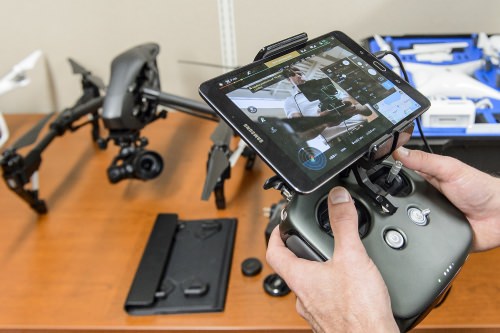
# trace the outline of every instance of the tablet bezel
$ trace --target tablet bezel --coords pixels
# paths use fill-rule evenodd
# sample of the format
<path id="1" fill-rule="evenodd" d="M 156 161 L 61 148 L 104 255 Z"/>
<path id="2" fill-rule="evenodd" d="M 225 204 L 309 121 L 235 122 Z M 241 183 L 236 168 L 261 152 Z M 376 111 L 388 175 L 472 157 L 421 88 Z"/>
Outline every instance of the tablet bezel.
<path id="1" fill-rule="evenodd" d="M 199 92 L 201 96 L 230 126 L 271 168 L 279 176 L 283 179 L 292 190 L 302 194 L 309 194 L 322 186 L 348 167 L 365 155 L 368 155 L 379 142 L 386 142 L 388 138 L 403 130 L 430 106 L 429 100 L 382 63 L 373 55 L 342 32 L 338 31 L 333 32 L 320 36 L 298 46 L 272 56 L 249 64 L 205 82 L 200 85 Z M 219 82 L 235 77 L 246 71 L 289 53 L 329 37 L 334 37 L 355 55 L 361 58 L 369 64 L 381 75 L 390 81 L 421 106 L 421 107 L 377 137 L 355 152 L 349 158 L 342 161 L 334 167 L 315 179 L 311 179 L 307 174 L 296 165 L 296 161 L 282 151 L 272 138 L 243 113 L 218 86 Z M 276 66 L 277 70 L 283 66 Z M 300 56 L 294 59 L 300 60 Z M 403 144 L 398 141 L 398 145 Z"/>

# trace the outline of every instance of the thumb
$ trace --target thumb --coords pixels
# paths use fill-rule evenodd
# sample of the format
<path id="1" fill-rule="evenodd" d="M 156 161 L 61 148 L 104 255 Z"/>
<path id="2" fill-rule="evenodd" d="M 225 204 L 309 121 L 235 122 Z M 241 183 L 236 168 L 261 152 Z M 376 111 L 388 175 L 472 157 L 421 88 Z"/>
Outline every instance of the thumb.
<path id="1" fill-rule="evenodd" d="M 335 187 L 329 192 L 328 206 L 330 223 L 335 241 L 335 253 L 339 254 L 343 251 L 351 251 L 364 248 L 361 242 L 358 231 L 358 215 L 352 198 L 346 189 L 342 187 Z"/>

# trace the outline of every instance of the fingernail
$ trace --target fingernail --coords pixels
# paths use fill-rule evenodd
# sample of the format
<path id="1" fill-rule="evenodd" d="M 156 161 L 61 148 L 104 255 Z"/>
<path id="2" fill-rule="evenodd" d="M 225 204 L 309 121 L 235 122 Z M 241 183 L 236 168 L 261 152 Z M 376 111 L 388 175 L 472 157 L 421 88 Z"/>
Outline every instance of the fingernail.
<path id="1" fill-rule="evenodd" d="M 330 191 L 329 197 L 332 204 L 336 204 L 345 203 L 350 201 L 350 195 L 347 191 L 347 190 L 341 187 L 336 187 Z"/>
<path id="2" fill-rule="evenodd" d="M 405 157 L 409 156 L 410 152 L 409 150 L 404 147 L 403 148 L 402 146 L 398 148 L 398 152 L 401 156 Z"/>

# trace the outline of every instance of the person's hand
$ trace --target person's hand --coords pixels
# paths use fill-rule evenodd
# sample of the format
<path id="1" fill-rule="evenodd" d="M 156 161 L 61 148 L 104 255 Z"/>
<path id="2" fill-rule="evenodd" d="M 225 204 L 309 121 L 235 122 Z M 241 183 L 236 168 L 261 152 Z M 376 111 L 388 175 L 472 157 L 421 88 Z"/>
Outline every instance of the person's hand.
<path id="1" fill-rule="evenodd" d="M 365 105 L 363 105 L 358 102 L 351 97 L 347 97 L 342 100 L 346 108 L 342 110 L 342 113 L 352 117 L 352 116 L 360 114 L 361 115 L 366 117 L 372 115 L 372 111 Z"/>
<path id="2" fill-rule="evenodd" d="M 290 288 L 297 295 L 296 308 L 298 313 L 307 320 L 315 332 L 399 332 L 392 313 L 389 294 L 387 288 L 379 271 L 367 254 L 358 234 L 358 224 L 357 213 L 352 199 L 347 190 L 341 187 L 336 187 L 330 193 L 328 203 L 330 222 L 335 239 L 335 247 L 332 259 L 325 262 L 315 262 L 296 257 L 290 250 L 286 248 L 280 237 L 278 227 L 273 230 L 269 241 L 266 259 L 271 267 L 284 279 Z"/>
<path id="3" fill-rule="evenodd" d="M 272 118 L 268 117 L 266 122 L 268 127 L 273 127 L 277 128 L 283 132 L 291 134 L 299 140 L 302 141 L 311 140 L 319 135 L 329 126 L 329 122 L 322 122 L 322 120 L 317 117 L 306 116 L 304 117 L 297 117 L 278 119 L 280 118 Z"/>
<path id="4" fill-rule="evenodd" d="M 365 105 L 361 105 L 360 103 L 356 103 L 351 105 L 343 111 L 345 113 L 352 116 L 357 115 L 361 115 L 366 117 L 372 115 L 372 111 Z"/>
<path id="5" fill-rule="evenodd" d="M 474 232 L 473 251 L 483 251 L 500 246 L 500 179 L 491 176 L 450 157 L 431 154 L 416 150 L 411 150 L 401 147 L 393 153 L 394 159 L 401 161 L 407 168 L 415 170 L 448 198 L 466 217 L 470 223 Z"/>

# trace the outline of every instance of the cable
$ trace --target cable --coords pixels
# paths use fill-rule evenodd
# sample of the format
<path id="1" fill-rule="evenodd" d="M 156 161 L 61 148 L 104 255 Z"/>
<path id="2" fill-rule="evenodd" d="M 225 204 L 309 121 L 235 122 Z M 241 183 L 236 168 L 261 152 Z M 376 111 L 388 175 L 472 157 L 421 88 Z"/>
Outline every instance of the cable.
<path id="1" fill-rule="evenodd" d="M 401 72 L 403 75 L 404 80 L 409 83 L 409 80 L 408 75 L 404 67 L 403 63 L 399 57 L 395 52 L 390 50 L 385 50 L 387 51 L 381 51 L 377 52 L 374 54 L 377 59 L 381 59 L 385 57 L 387 54 L 391 55 L 395 58 L 399 65 Z M 414 120 L 416 120 L 418 130 L 425 147 L 428 152 L 433 153 L 433 151 L 428 142 L 423 132 L 421 125 L 420 118 L 418 117 Z"/>
<path id="2" fill-rule="evenodd" d="M 422 129 L 421 125 L 420 118 L 417 117 L 416 119 L 417 127 L 419 131 L 421 138 L 426 148 L 429 153 L 434 153 L 431 147 L 427 141 Z"/>

